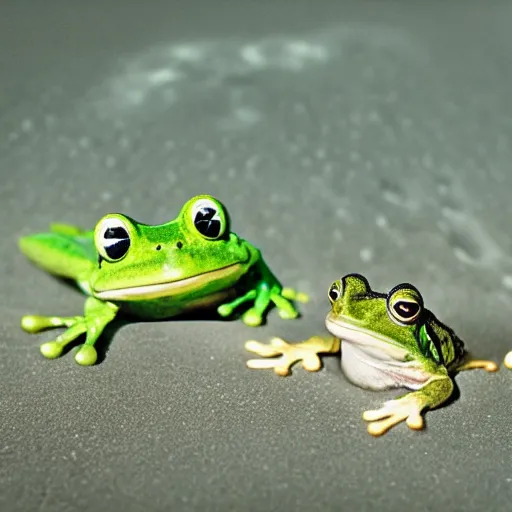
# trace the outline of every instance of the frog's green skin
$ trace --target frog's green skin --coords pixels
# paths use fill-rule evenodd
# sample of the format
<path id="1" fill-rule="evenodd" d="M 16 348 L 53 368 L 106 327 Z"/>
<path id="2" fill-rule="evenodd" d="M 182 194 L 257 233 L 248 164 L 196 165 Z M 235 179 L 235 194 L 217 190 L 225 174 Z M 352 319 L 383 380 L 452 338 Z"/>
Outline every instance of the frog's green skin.
<path id="1" fill-rule="evenodd" d="M 331 284 L 328 294 L 332 309 L 326 317 L 326 327 L 332 336 L 316 336 L 302 343 L 292 345 L 278 338 L 274 338 L 269 346 L 255 341 L 248 341 L 245 348 L 264 357 L 270 357 L 282 354 L 280 358 L 271 360 L 259 359 L 247 361 L 250 368 L 272 368 L 280 375 L 287 375 L 295 362 L 302 360 L 305 368 L 311 371 L 318 371 L 322 365 L 317 354 L 342 352 L 342 369 L 349 380 L 360 387 L 376 390 L 404 387 L 413 391 L 400 398 L 386 402 L 381 409 L 364 412 L 363 418 L 369 422 L 368 431 L 374 435 L 382 435 L 394 425 L 405 420 L 410 428 L 423 429 L 422 411 L 440 406 L 451 396 L 454 388 L 453 377 L 458 371 L 474 368 L 484 368 L 488 371 L 496 371 L 499 367 L 491 361 L 468 361 L 468 355 L 460 338 L 452 330 L 437 319 L 432 312 L 424 307 L 422 297 L 417 289 L 408 283 L 395 286 L 387 295 L 372 290 L 366 278 L 358 274 L 349 274 Z"/>
<path id="2" fill-rule="evenodd" d="M 94 345 L 105 328 L 120 310 L 143 319 L 164 319 L 202 308 L 216 307 L 219 316 L 228 317 L 243 303 L 252 302 L 253 306 L 243 314 L 242 319 L 248 326 L 258 326 L 263 322 L 265 313 L 272 303 L 277 306 L 281 319 L 293 319 L 299 315 L 291 300 L 307 301 L 307 296 L 282 286 L 266 265 L 258 249 L 229 230 L 228 215 L 223 205 L 211 196 L 202 195 L 191 198 L 184 206 L 176 219 L 165 224 L 154 226 L 139 223 L 122 214 L 108 214 L 100 220 L 93 231 L 85 231 L 69 225 L 54 225 L 50 232 L 20 238 L 20 249 L 31 261 L 51 274 L 74 281 L 87 296 L 84 316 L 70 317 L 43 317 L 31 315 L 23 317 L 21 324 L 26 331 L 34 333 L 47 328 L 66 326 L 67 330 L 53 341 L 43 344 L 40 350 L 44 356 L 51 359 L 60 356 L 65 345 L 85 333 L 85 342 L 74 357 L 82 366 L 96 363 L 97 355 Z"/>

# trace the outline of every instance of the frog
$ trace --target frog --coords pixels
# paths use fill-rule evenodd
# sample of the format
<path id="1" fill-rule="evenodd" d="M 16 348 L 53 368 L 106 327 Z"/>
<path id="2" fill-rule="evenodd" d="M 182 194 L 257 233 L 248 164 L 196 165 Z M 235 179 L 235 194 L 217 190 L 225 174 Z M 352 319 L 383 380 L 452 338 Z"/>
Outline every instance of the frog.
<path id="1" fill-rule="evenodd" d="M 218 319 L 230 319 L 238 312 L 246 326 L 257 327 L 265 322 L 268 310 L 275 306 L 281 319 L 296 319 L 299 315 L 298 302 L 307 302 L 310 298 L 305 294 L 283 286 L 265 262 L 259 249 L 233 232 L 228 211 L 222 202 L 210 195 L 202 194 L 193 197 L 186 202 L 175 219 L 159 225 L 143 224 L 121 213 L 108 213 L 99 220 L 93 229 L 86 230 L 70 224 L 52 224 L 49 231 L 20 237 L 19 248 L 29 261 L 48 273 L 69 282 L 86 296 L 83 315 L 70 317 L 56 316 L 24 315 L 21 320 L 21 328 L 28 333 L 38 333 L 46 329 L 66 328 L 62 334 L 40 346 L 40 351 L 47 360 L 61 357 L 66 346 L 85 335 L 85 340 L 75 352 L 75 362 L 84 367 L 97 364 L 98 355 L 95 345 L 107 326 L 120 315 L 153 321 L 168 319 L 209 311 Z"/>
<path id="2" fill-rule="evenodd" d="M 361 388 L 375 391 L 405 388 L 408 393 L 386 402 L 380 408 L 364 411 L 363 418 L 367 423 L 367 432 L 376 437 L 383 435 L 393 427 L 405 421 L 409 429 L 420 430 L 425 426 L 424 415 L 427 410 L 436 408 L 448 401 L 454 390 L 454 376 L 461 371 L 480 368 L 492 373 L 498 370 L 498 365 L 492 361 L 471 359 L 464 343 L 451 328 L 443 323 L 429 310 L 425 308 L 423 297 L 415 286 L 409 283 L 398 284 L 387 293 L 376 292 L 371 287 L 367 278 L 360 274 L 352 273 L 334 281 L 328 289 L 328 297 L 331 307 L 325 318 L 325 325 L 328 334 L 313 336 L 301 343 L 290 343 L 279 337 L 273 337 L 269 344 L 250 339 L 245 345 L 246 350 L 262 357 L 258 359 L 250 359 L 245 363 L 251 369 L 273 369 L 277 375 L 286 376 L 291 374 L 291 367 L 300 361 L 304 369 L 311 372 L 319 371 L 322 366 L 320 354 L 333 354 L 341 356 L 341 368 L 348 381 Z"/>

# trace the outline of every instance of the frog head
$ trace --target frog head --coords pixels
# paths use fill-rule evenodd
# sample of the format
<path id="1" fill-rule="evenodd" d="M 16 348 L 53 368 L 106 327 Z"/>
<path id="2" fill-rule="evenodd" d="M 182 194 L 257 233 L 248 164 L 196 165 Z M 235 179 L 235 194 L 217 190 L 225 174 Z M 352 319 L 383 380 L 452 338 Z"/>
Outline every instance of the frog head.
<path id="1" fill-rule="evenodd" d="M 176 219 L 161 225 L 149 225 L 140 223 L 124 215 L 117 213 L 105 215 L 97 224 L 94 231 L 94 241 L 98 256 L 98 266 L 92 274 L 89 284 L 94 295 L 103 300 L 137 301 L 172 296 L 185 296 L 192 297 L 196 294 L 213 293 L 233 285 L 247 270 L 252 261 L 253 255 L 248 244 L 230 231 L 228 213 L 220 201 L 208 195 L 200 195 L 192 198 L 184 205 Z"/>
<path id="2" fill-rule="evenodd" d="M 463 343 L 451 329 L 440 322 L 424 305 L 423 299 L 417 288 L 407 283 L 397 285 L 386 294 L 376 292 L 372 290 L 366 278 L 358 274 L 349 274 L 331 284 L 328 295 L 332 308 L 326 319 L 326 326 L 331 333 L 345 343 L 354 344 L 363 356 L 369 359 L 396 363 L 413 361 L 448 366 L 463 355 Z"/>

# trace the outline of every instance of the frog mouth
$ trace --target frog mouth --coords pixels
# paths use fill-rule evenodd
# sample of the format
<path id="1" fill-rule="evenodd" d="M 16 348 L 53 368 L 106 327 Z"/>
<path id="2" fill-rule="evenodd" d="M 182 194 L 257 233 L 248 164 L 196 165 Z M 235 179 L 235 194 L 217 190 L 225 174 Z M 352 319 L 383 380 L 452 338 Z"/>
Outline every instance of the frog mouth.
<path id="1" fill-rule="evenodd" d="M 374 357 L 378 354 L 382 356 L 387 356 L 396 361 L 403 361 L 406 356 L 408 351 L 400 346 L 392 339 L 386 336 L 377 334 L 375 332 L 353 323 L 353 321 L 344 321 L 342 316 L 334 318 L 330 313 L 326 316 L 325 324 L 328 330 L 335 336 L 345 342 L 351 343 L 358 346 L 363 350 L 371 353 Z"/>
<path id="2" fill-rule="evenodd" d="M 206 284 L 220 280 L 226 280 L 230 281 L 242 272 L 243 268 L 241 263 L 238 263 L 219 269 L 178 280 L 166 281 L 152 284 L 105 290 L 93 290 L 95 297 L 102 300 L 114 301 L 133 300 L 131 301 L 154 299 L 192 292 L 198 289 Z"/>

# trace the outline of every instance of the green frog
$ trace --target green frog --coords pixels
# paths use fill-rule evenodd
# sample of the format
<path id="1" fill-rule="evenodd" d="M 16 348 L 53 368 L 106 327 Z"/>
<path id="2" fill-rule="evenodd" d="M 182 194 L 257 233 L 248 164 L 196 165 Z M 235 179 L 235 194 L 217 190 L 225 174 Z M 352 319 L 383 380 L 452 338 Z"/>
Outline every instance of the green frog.
<path id="1" fill-rule="evenodd" d="M 279 338 L 273 338 L 268 345 L 253 340 L 246 343 L 246 349 L 263 357 L 274 357 L 274 359 L 252 359 L 247 362 L 248 367 L 257 369 L 272 368 L 279 375 L 288 375 L 293 364 L 300 361 L 307 371 L 318 371 L 321 367 L 320 353 L 342 354 L 341 363 L 343 371 L 349 381 L 360 387 L 373 390 L 381 390 L 395 388 L 406 388 L 412 391 L 399 398 L 385 402 L 381 408 L 364 412 L 363 419 L 368 422 L 368 433 L 378 437 L 404 420 L 411 429 L 420 429 L 424 427 L 423 411 L 438 407 L 449 399 L 454 389 L 453 377 L 458 372 L 475 368 L 482 368 L 490 372 L 498 371 L 498 365 L 491 361 L 470 360 L 463 343 L 453 330 L 439 321 L 432 312 L 425 308 L 421 294 L 413 285 L 406 283 L 397 285 L 386 294 L 375 292 L 365 277 L 358 274 L 349 274 L 331 284 L 328 293 L 331 308 L 325 321 L 329 336 L 315 336 L 301 343 L 290 344 Z"/>
<path id="2" fill-rule="evenodd" d="M 145 225 L 119 213 L 109 214 L 103 217 L 92 230 L 83 230 L 78 227 L 58 224 L 52 226 L 50 232 L 21 237 L 19 244 L 20 249 L 32 262 L 49 273 L 71 281 L 87 296 L 84 315 L 71 317 L 26 315 L 21 320 L 21 327 L 31 334 L 50 328 L 65 327 L 65 331 L 54 340 L 43 344 L 40 350 L 45 358 L 54 359 L 61 355 L 65 346 L 84 334 L 86 339 L 74 356 L 79 365 L 94 365 L 97 360 L 97 352 L 94 345 L 106 327 L 120 311 L 138 318 L 150 320 L 165 319 L 203 309 L 215 308 L 220 317 L 229 317 L 245 302 L 253 306 L 243 311 L 242 320 L 246 325 L 255 327 L 263 323 L 268 308 L 275 304 L 282 319 L 295 319 L 300 314 L 292 301 L 307 302 L 307 295 L 283 287 L 265 263 L 259 250 L 230 230 L 228 213 L 221 202 L 209 195 L 198 195 L 186 202 L 176 219 L 161 225 Z"/>

